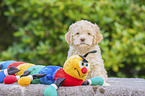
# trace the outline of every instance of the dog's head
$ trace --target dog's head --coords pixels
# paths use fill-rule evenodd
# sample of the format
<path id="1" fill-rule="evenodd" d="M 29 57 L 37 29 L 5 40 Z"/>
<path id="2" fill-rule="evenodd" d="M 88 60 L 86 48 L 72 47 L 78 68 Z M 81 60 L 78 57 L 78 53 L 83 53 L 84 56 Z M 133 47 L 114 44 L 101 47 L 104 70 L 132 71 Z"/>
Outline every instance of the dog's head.
<path id="1" fill-rule="evenodd" d="M 80 48 L 88 48 L 92 46 L 96 46 L 103 38 L 101 33 L 100 35 L 100 31 L 99 28 L 96 24 L 92 24 L 92 23 L 86 20 L 80 20 L 82 21 L 78 21 L 70 26 L 69 29 L 68 33 L 65 35 L 65 38 L 68 44 L 72 46 L 74 46 Z"/>

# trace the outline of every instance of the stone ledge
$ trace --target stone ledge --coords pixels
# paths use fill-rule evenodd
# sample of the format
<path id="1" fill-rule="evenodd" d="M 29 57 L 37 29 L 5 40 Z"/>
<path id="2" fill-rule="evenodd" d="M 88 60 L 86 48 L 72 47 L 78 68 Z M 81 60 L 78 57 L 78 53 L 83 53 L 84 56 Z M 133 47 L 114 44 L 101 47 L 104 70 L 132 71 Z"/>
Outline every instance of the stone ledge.
<path id="1" fill-rule="evenodd" d="M 60 87 L 58 90 L 58 96 L 145 96 L 145 79 L 135 78 L 109 78 L 107 82 L 111 84 L 111 86 L 107 86 L 103 88 L 105 88 L 105 92 L 103 94 L 99 92 L 99 88 L 97 87 L 88 86 L 84 86 L 66 87 Z M 4 84 L 0 84 L 0 96 L 43 96 L 44 89 L 49 85 L 36 84 L 32 84 L 26 87 L 22 87 L 15 83 L 15 84 L 8 85 Z M 98 88 L 96 91 L 95 88 Z"/>

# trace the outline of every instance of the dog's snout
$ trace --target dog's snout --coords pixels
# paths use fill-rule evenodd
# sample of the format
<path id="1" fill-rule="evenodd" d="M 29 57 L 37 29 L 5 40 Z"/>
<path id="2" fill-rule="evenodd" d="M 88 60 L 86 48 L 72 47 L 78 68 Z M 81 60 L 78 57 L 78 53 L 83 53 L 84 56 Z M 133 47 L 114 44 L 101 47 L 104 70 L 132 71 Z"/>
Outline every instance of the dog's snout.
<path id="1" fill-rule="evenodd" d="M 85 38 L 81 38 L 82 43 L 84 40 L 85 42 Z"/>

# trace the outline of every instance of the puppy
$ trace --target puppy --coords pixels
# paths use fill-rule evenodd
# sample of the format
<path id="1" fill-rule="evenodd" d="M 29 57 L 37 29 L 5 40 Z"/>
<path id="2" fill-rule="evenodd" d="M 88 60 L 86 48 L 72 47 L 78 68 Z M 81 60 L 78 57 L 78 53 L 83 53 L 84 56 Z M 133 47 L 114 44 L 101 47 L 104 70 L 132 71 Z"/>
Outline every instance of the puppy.
<path id="1" fill-rule="evenodd" d="M 80 20 L 82 21 L 78 21 L 70 26 L 69 29 L 68 33 L 66 33 L 65 38 L 67 42 L 70 46 L 69 45 L 68 58 L 70 57 L 70 56 L 78 54 L 83 55 L 88 52 L 93 50 L 97 50 L 97 53 L 93 54 L 89 54 L 87 58 L 87 59 L 90 63 L 91 66 L 90 71 L 87 76 L 86 79 L 88 79 L 92 78 L 96 76 L 99 76 L 103 78 L 106 84 L 107 78 L 107 73 L 104 67 L 104 63 L 102 58 L 100 49 L 98 45 L 103 38 L 102 34 L 100 34 L 100 32 L 99 28 L 96 24 L 92 24 L 92 23 L 86 20 Z"/>

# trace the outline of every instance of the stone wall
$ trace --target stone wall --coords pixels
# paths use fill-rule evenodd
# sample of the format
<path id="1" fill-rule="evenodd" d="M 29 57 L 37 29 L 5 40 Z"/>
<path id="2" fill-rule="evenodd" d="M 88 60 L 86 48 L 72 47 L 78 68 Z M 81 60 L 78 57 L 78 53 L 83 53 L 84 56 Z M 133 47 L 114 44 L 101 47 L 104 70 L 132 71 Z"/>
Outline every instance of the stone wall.
<path id="1" fill-rule="evenodd" d="M 94 86 L 84 86 L 66 87 L 60 87 L 58 90 L 58 96 L 145 96 L 145 79 L 135 78 L 109 78 L 108 81 L 108 83 L 112 85 L 104 87 L 103 88 L 105 91 L 102 90 L 102 87 Z M 4 84 L 0 84 L 0 96 L 43 96 L 44 89 L 49 85 L 36 84 L 32 84 L 26 87 L 22 87 L 15 83 L 15 84 L 8 85 Z"/>

